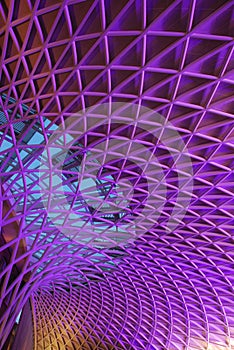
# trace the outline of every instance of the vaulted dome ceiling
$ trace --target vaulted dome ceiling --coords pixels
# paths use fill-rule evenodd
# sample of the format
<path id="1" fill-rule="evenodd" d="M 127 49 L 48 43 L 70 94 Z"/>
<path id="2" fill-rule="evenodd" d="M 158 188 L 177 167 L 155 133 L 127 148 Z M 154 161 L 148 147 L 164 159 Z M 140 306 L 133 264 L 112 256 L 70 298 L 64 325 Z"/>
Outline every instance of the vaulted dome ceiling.
<path id="1" fill-rule="evenodd" d="M 40 350 L 50 349 L 179 350 L 217 350 L 234 349 L 234 240 L 234 185 L 233 24 L 234 2 L 230 0 L 118 0 L 57 1 L 51 0 L 2 0 L 0 7 L 1 78 L 0 93 L 0 170 L 1 174 L 0 296 L 0 348 L 7 349 L 14 328 L 17 316 L 29 301 L 32 318 L 33 348 Z"/>

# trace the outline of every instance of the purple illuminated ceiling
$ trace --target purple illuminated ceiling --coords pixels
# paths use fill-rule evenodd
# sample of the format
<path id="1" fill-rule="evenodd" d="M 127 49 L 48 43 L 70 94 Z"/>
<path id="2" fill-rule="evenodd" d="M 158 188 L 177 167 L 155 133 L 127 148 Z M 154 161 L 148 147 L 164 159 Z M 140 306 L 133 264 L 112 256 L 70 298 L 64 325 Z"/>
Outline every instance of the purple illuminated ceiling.
<path id="1" fill-rule="evenodd" d="M 42 0 L 2 0 L 0 4 L 0 42 L 1 52 L 0 81 L 0 206 L 1 222 L 0 245 L 0 348 L 7 344 L 18 315 L 29 299 L 33 325 L 34 349 L 43 350 L 55 349 L 172 350 L 234 350 L 234 119 L 233 86 L 234 80 L 233 40 L 234 0 L 106 0 L 68 1 Z M 69 129 L 66 141 L 71 144 L 65 158 L 57 151 L 47 159 L 47 146 L 63 149 L 59 134 Z M 60 173 L 61 185 L 51 189 L 48 184 L 62 161 L 63 165 Z M 60 186 L 66 195 L 66 203 L 60 192 Z"/>

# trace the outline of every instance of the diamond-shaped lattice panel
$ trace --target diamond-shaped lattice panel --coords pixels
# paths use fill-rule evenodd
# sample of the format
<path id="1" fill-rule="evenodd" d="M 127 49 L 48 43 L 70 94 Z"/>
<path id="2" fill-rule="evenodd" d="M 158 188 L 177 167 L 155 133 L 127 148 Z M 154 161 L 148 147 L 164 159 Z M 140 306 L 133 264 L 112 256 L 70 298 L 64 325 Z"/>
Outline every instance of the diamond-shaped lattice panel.
<path id="1" fill-rule="evenodd" d="M 233 27 L 234 2 L 230 0 L 88 0 L 84 1 L 72 0 L 2 0 L 0 4 L 1 81 L 0 92 L 0 205 L 1 220 L 0 255 L 0 348 L 8 342 L 18 314 L 30 298 L 34 324 L 35 349 L 191 350 L 217 350 L 234 349 L 234 241 L 234 182 Z M 57 134 L 57 151 L 46 159 L 45 151 Z M 48 186 L 51 180 L 43 172 L 47 174 L 56 173 L 54 188 Z M 62 150 L 64 141 L 70 145 L 64 159 Z M 69 135 L 61 136 L 69 128 Z"/>

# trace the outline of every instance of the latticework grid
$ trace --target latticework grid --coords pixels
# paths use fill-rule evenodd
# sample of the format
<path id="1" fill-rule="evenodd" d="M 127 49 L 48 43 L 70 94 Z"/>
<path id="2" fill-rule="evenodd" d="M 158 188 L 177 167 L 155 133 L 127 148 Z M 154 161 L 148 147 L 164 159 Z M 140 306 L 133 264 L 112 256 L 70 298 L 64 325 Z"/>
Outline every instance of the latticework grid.
<path id="1" fill-rule="evenodd" d="M 0 131 L 1 212 L 0 261 L 0 348 L 4 344 L 23 305 L 31 297 L 36 327 L 35 342 L 38 349 L 120 349 L 215 350 L 234 349 L 234 278 L 233 241 L 234 229 L 233 172 L 234 168 L 233 153 L 234 128 L 233 115 L 233 0 L 225 0 L 118 0 L 57 1 L 49 0 L 3 0 L 0 4 L 0 40 L 1 44 Z M 167 192 L 155 225 L 134 240 L 117 246 L 75 243 L 52 223 L 42 202 L 39 175 L 39 160 L 50 136 L 75 113 L 85 113 L 90 106 L 114 106 L 116 102 L 127 103 L 159 113 L 167 124 L 172 125 L 178 136 L 178 147 L 183 146 L 189 154 L 194 174 L 185 172 L 186 185 L 192 181 L 193 187 L 189 205 L 173 230 L 168 230 L 167 223 L 179 190 L 171 152 L 178 152 L 177 148 L 170 143 L 166 149 L 159 144 L 154 150 L 167 182 Z M 147 182 L 139 166 L 143 157 L 141 153 L 135 155 L 135 162 L 111 164 L 107 178 L 96 183 L 104 201 L 119 173 L 139 187 L 135 194 L 135 206 L 130 208 L 132 222 L 147 196 Z M 82 149 L 80 142 L 71 150 L 63 169 L 63 180 L 67 190 L 68 202 L 74 206 L 75 174 L 80 170 Z M 87 219 L 115 227 L 124 214 L 96 217 L 91 210 L 92 205 L 86 205 L 79 199 L 77 210 L 85 207 Z M 91 143 L 106 137 L 107 130 L 90 131 L 82 146 L 89 148 Z M 156 141 L 153 136 L 135 131 L 137 143 L 152 148 Z M 125 126 L 120 130 L 108 130 L 118 137 L 129 137 L 125 118 L 119 120 L 119 124 Z M 109 148 L 109 153 L 115 153 L 115 149 Z"/>

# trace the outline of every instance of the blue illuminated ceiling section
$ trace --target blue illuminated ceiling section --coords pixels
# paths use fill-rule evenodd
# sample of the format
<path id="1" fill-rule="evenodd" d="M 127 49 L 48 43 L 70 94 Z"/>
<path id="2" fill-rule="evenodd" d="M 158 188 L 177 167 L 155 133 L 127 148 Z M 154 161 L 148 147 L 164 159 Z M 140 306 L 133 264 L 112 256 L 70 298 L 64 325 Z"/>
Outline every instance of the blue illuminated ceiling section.
<path id="1" fill-rule="evenodd" d="M 34 116 L 34 118 L 22 121 L 22 117 L 17 113 L 12 121 L 11 119 L 12 109 L 6 111 L 0 110 L 0 133 L 1 139 L 0 166 L 2 177 L 2 185 L 9 201 L 11 202 L 12 210 L 18 218 L 24 220 L 23 228 L 21 233 L 26 241 L 27 251 L 30 252 L 30 264 L 35 267 L 37 273 L 45 271 L 50 264 L 58 266 L 66 259 L 68 265 L 71 264 L 76 265 L 76 258 L 81 259 L 77 265 L 79 270 L 83 258 L 83 264 L 87 267 L 87 262 L 92 275 L 91 279 L 95 279 L 92 269 L 97 270 L 94 265 L 100 265 L 100 271 L 107 270 L 113 267 L 122 255 L 122 250 L 119 248 L 113 248 L 106 253 L 101 251 L 99 247 L 89 248 L 83 245 L 78 244 L 60 232 L 53 224 L 48 216 L 41 200 L 42 195 L 40 190 L 39 181 L 39 174 L 40 158 L 46 143 L 45 134 L 49 137 L 54 130 L 58 129 L 57 125 L 45 117 L 41 118 L 37 117 L 35 110 L 28 110 L 26 105 L 22 105 L 23 109 L 28 115 Z M 91 191 L 95 188 L 99 196 L 105 197 L 110 190 L 110 184 L 108 184 L 108 175 L 104 181 L 97 180 L 94 184 L 92 179 L 83 181 L 83 190 Z M 69 173 L 63 172 L 65 193 L 72 195 L 76 191 L 77 181 L 67 181 L 69 177 Z M 73 173 L 79 171 L 77 159 L 71 159 L 72 151 L 69 151 L 70 158 L 65 162 L 65 166 L 69 167 Z M 80 280 L 84 283 L 82 279 L 83 273 L 79 273 L 74 280 L 75 285 Z M 90 208 L 81 200 L 82 211 L 86 211 Z M 17 102 L 12 98 L 8 102 L 14 104 Z M 2 94 L 2 101 L 6 100 L 7 96 Z M 59 161 L 60 154 L 56 154 L 56 160 Z M 81 227 L 81 223 L 78 220 L 77 227 Z M 22 218 L 21 212 L 27 212 Z M 89 274 L 86 274 L 85 280 L 87 279 Z"/>

